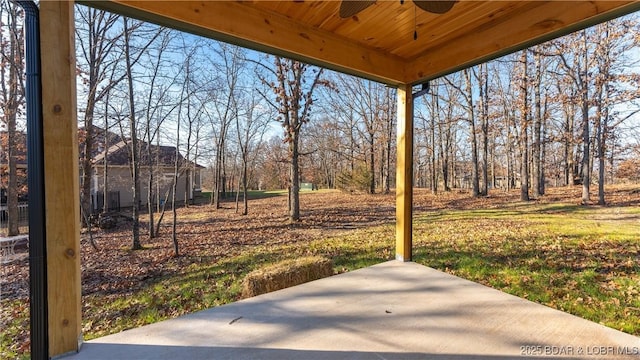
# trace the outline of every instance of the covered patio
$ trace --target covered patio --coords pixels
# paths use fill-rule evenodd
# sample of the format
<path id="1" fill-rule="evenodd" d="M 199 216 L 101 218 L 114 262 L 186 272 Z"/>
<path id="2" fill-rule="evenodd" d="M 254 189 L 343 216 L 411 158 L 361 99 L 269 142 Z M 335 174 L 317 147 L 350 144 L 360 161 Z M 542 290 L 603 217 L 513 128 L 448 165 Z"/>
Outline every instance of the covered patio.
<path id="1" fill-rule="evenodd" d="M 473 359 L 552 358 L 636 358 L 640 353 L 640 339 L 562 312 L 410 262 L 391 261 L 363 269 L 339 275 L 200 312 L 93 340 L 84 344 L 80 353 L 64 359 L 254 359 Z"/>
<path id="2" fill-rule="evenodd" d="M 134 351 L 162 356 L 163 352 L 189 349 L 195 357 L 261 358 L 338 357 L 432 357 L 439 358 L 518 357 L 521 345 L 586 346 L 638 346 L 637 339 L 413 264 L 403 264 L 412 260 L 413 115 L 413 98 L 424 91 L 413 92 L 416 86 L 426 90 L 429 80 L 640 9 L 640 1 L 449 1 L 450 9 L 441 14 L 423 10 L 435 1 L 362 1 L 362 9 L 343 16 L 340 1 L 110 1 L 89 1 L 85 4 L 212 38 L 296 59 L 397 87 L 396 262 L 382 265 L 253 299 L 82 345 L 78 152 L 75 75 L 74 3 L 66 1 L 40 1 L 40 43 L 42 51 L 43 205 L 33 206 L 47 214 L 41 226 L 31 224 L 32 243 L 44 244 L 45 252 L 31 255 L 32 262 L 42 261 L 42 272 L 32 276 L 32 357 L 43 358 L 81 351 L 78 358 L 139 358 Z M 138 342 L 120 346 L 107 344 L 125 344 L 124 337 Z M 175 332 L 192 335 L 181 337 L 168 336 Z M 247 325 L 246 332 L 232 332 Z"/>

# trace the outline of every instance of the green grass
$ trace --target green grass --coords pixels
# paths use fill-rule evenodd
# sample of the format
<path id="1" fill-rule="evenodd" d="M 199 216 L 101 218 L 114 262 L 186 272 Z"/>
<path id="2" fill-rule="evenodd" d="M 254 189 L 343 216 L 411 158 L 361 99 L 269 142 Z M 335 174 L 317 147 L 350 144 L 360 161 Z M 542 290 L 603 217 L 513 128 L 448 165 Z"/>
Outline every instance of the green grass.
<path id="1" fill-rule="evenodd" d="M 29 327 L 29 303 L 21 300 L 14 300 L 10 301 L 3 301 L 0 305 L 3 308 L 12 310 L 6 327 L 0 330 L 0 359 L 30 359 L 28 344 L 16 344 L 15 339 L 22 338 L 27 334 Z"/>
<path id="2" fill-rule="evenodd" d="M 635 335 L 640 335 L 640 209 L 629 207 L 585 207 L 557 204 L 542 205 L 518 203 L 500 209 L 478 210 L 451 210 L 416 214 L 414 221 L 414 261 L 423 264 Z M 216 263 L 191 264 L 178 275 L 148 280 L 140 291 L 108 296 L 96 294 L 83 297 L 84 335 L 89 339 L 239 300 L 242 279 L 248 272 L 283 260 L 306 256 L 320 255 L 332 258 L 336 274 L 394 259 L 394 225 L 390 224 L 356 230 L 303 245 L 265 245 L 248 249 L 242 255 L 229 257 Z M 1 305 L 18 309 L 13 312 L 14 319 L 0 337 L 3 352 L 0 357 L 15 358 L 23 353 L 10 342 L 27 324 L 28 308 L 16 301 Z"/>
<path id="3" fill-rule="evenodd" d="M 287 190 L 285 189 L 283 190 L 248 190 L 248 198 L 251 200 L 268 198 L 287 195 Z M 226 193 L 226 196 L 221 200 L 228 201 L 235 201 L 236 197 L 236 191 L 231 191 Z M 314 193 L 326 191 L 336 191 L 334 190 L 321 189 L 317 190 L 309 190 L 301 189 L 299 193 Z M 205 200 L 203 201 L 210 201 L 211 197 L 211 191 L 203 191 L 201 194 Z M 242 191 L 240 194 L 240 199 L 242 199 Z"/>
<path id="4" fill-rule="evenodd" d="M 287 190 L 248 190 L 248 199 L 251 200 L 268 198 L 287 195 Z M 198 197 L 194 201 L 195 204 L 209 204 L 211 201 L 212 191 L 202 191 Z M 221 202 L 235 202 L 236 198 L 236 191 L 229 191 L 231 192 L 226 192 L 225 196 L 220 198 Z M 239 200 L 242 201 L 242 191 L 240 194 Z"/>
<path id="5" fill-rule="evenodd" d="M 414 226 L 415 260 L 420 263 L 520 296 L 635 335 L 640 334 L 640 301 L 637 296 L 640 289 L 640 208 L 612 208 L 582 207 L 556 204 L 539 206 L 534 205 L 494 210 L 482 210 L 448 211 L 418 216 Z"/>

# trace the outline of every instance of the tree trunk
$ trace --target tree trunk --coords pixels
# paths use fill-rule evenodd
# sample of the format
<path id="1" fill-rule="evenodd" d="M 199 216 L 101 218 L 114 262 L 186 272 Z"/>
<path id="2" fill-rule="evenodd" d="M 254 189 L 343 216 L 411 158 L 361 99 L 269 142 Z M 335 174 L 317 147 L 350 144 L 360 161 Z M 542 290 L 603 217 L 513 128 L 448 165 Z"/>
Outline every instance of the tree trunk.
<path id="1" fill-rule="evenodd" d="M 300 220 L 299 186 L 299 138 L 297 133 L 291 135 L 291 139 L 289 145 L 289 149 L 291 157 L 290 170 L 290 212 L 289 217 L 290 223 L 294 223 Z"/>
<path id="2" fill-rule="evenodd" d="M 375 177 L 376 179 L 375 172 L 375 142 L 374 135 L 370 133 L 369 142 L 369 160 L 370 164 L 369 169 L 370 174 L 369 193 L 374 195 L 375 191 Z"/>
<path id="3" fill-rule="evenodd" d="M 247 216 L 248 212 L 248 187 L 247 183 L 248 179 L 247 172 L 247 161 L 246 157 L 243 157 L 243 168 L 242 181 L 243 185 L 242 189 L 243 193 L 243 210 L 242 214 Z"/>
<path id="4" fill-rule="evenodd" d="M 514 146 L 514 141 L 518 141 L 514 137 L 513 130 L 516 125 L 515 119 L 513 119 L 510 113 L 505 110 L 505 124 L 507 133 L 506 154 L 507 162 L 506 185 L 506 190 L 515 189 L 515 162 L 516 152 Z"/>
<path id="5" fill-rule="evenodd" d="M 432 90 L 432 106 L 433 110 L 430 117 L 430 132 L 431 152 L 431 156 L 430 160 L 431 164 L 431 190 L 433 194 L 437 194 L 438 190 L 437 177 L 436 148 L 436 122 L 439 122 L 439 101 L 437 92 L 437 88 Z"/>
<path id="6" fill-rule="evenodd" d="M 129 123 L 131 139 L 130 142 L 130 167 L 132 179 L 133 203 L 133 213 L 132 218 L 133 222 L 132 235 L 132 250 L 136 250 L 143 249 L 140 242 L 139 223 L 140 188 L 139 167 L 139 150 L 136 127 L 136 118 L 134 92 L 132 68 L 130 48 L 130 31 L 127 18 L 124 18 L 125 55 L 126 67 L 126 74 L 128 86 L 128 97 L 130 114 L 129 115 Z"/>
<path id="7" fill-rule="evenodd" d="M 590 184 L 591 180 L 590 161 L 590 127 L 588 111 L 588 91 L 586 87 L 582 91 L 581 101 L 582 109 L 582 127 L 583 155 L 581 164 L 582 172 L 582 203 L 586 205 L 590 200 Z"/>
<path id="8" fill-rule="evenodd" d="M 479 176 L 478 153 L 476 136 L 475 117 L 473 94 L 470 73 L 468 69 L 464 71 L 464 75 L 467 89 L 468 109 L 467 109 L 470 128 L 469 136 L 471 141 L 472 183 L 472 195 L 477 198 L 480 194 L 479 187 Z"/>
<path id="9" fill-rule="evenodd" d="M 184 207 L 187 208 L 189 207 L 191 191 L 190 190 L 192 186 L 192 182 L 191 175 L 189 169 L 185 169 L 184 172 L 185 177 L 184 202 Z"/>
<path id="10" fill-rule="evenodd" d="M 438 122 L 439 138 L 439 146 L 441 157 L 441 168 L 444 191 L 447 192 L 451 191 L 451 188 L 449 172 L 449 162 L 451 150 L 451 122 L 450 124 L 452 104 L 449 102 L 447 105 L 447 112 L 444 117 L 448 120 L 441 119 L 440 117 Z"/>
<path id="11" fill-rule="evenodd" d="M 597 98 L 598 102 L 597 121 L 597 152 L 599 168 L 598 175 L 598 205 L 606 205 L 605 192 L 605 168 L 607 144 L 609 128 L 609 113 L 611 94 L 609 84 L 611 80 L 610 68 L 611 64 L 610 43 L 609 28 L 607 24 L 602 24 L 599 28 L 602 32 L 602 39 L 599 43 L 599 75 L 600 79 L 597 90 L 598 94 Z"/>
<path id="12" fill-rule="evenodd" d="M 185 193 L 184 204 L 185 208 L 188 208 L 190 203 L 193 188 L 192 184 L 193 184 L 192 174 L 189 170 L 188 162 L 191 157 L 191 144 L 192 140 L 193 124 L 194 120 L 191 111 L 191 97 L 188 97 L 187 102 L 187 120 L 188 122 L 186 147 L 185 160 L 186 163 L 184 165 L 180 164 L 178 165 L 183 166 L 185 177 Z M 189 84 L 190 80 L 186 83 Z M 188 73 L 191 74 L 190 70 Z"/>
<path id="13" fill-rule="evenodd" d="M 522 162 L 521 163 L 521 173 L 520 177 L 521 181 L 521 195 L 520 197 L 521 201 L 530 201 L 529 192 L 529 164 L 528 125 L 529 121 L 528 116 L 528 84 L 527 75 L 528 77 L 527 65 L 528 59 L 527 54 L 527 50 L 523 50 L 521 56 L 522 74 L 521 97 L 522 95 L 521 104 L 521 124 L 520 145 Z"/>
<path id="14" fill-rule="evenodd" d="M 589 111 L 588 86 L 588 73 L 587 69 L 588 63 L 588 53 L 586 32 L 583 30 L 584 52 L 584 65 L 583 74 L 579 75 L 582 78 L 581 83 L 581 94 L 582 126 L 583 156 L 581 166 L 582 164 L 582 178 L 583 182 L 582 193 L 582 203 L 586 205 L 590 200 L 591 165 L 590 152 L 590 134 Z"/>
<path id="15" fill-rule="evenodd" d="M 149 219 L 148 224 L 148 238 L 151 239 L 155 238 L 156 236 L 154 229 L 155 222 L 154 215 L 154 209 L 152 205 L 154 201 L 153 182 L 154 184 L 154 167 L 150 160 L 153 158 L 151 150 L 151 146 L 150 141 L 147 145 L 148 152 L 147 153 L 149 161 L 148 173 L 147 190 L 147 207 Z M 154 166 L 158 167 L 159 163 Z"/>
<path id="16" fill-rule="evenodd" d="M 602 122 L 603 118 L 601 118 L 596 120 L 596 140 L 598 163 L 598 205 L 606 205 L 605 196 L 604 186 L 605 178 L 605 165 L 604 142 L 604 138 Z M 599 112 L 603 111 L 601 103 L 597 106 L 602 109 L 597 111 Z"/>
<path id="17" fill-rule="evenodd" d="M 435 121 L 432 115 L 431 122 L 431 156 L 430 160 L 431 166 L 431 190 L 433 194 L 438 194 L 437 167 L 436 161 L 435 130 Z"/>
<path id="18" fill-rule="evenodd" d="M 104 143 L 104 148 L 103 169 L 103 207 L 102 212 L 106 214 L 109 210 L 108 184 L 109 186 L 108 177 L 108 151 L 110 142 L 109 135 L 109 131 L 108 110 L 109 106 L 110 98 L 109 94 L 107 94 L 105 102 L 104 125 L 103 133 Z"/>
<path id="19" fill-rule="evenodd" d="M 8 236 L 14 236 L 19 234 L 19 220 L 18 197 L 18 184 L 17 180 L 18 176 L 17 172 L 16 145 L 16 125 L 17 103 L 14 109 L 9 110 L 9 116 L 7 116 L 8 156 L 8 171 L 7 204 Z"/>
<path id="20" fill-rule="evenodd" d="M 95 107 L 95 99 L 92 99 L 92 92 L 95 96 L 94 92 L 90 91 L 87 101 L 87 106 L 84 118 L 85 138 L 81 164 L 82 169 L 81 186 L 81 195 L 80 193 L 81 206 L 88 215 L 93 213 L 93 208 L 91 198 L 91 189 L 93 170 L 92 155 L 94 144 L 93 119 Z M 91 85 L 91 78 L 90 80 L 90 87 Z"/>
<path id="21" fill-rule="evenodd" d="M 392 112 L 391 99 L 391 93 L 389 88 L 387 86 L 386 91 L 386 99 L 387 123 L 386 156 L 385 160 L 386 168 L 386 172 L 384 184 L 384 193 L 387 194 L 390 192 L 391 174 L 391 163 L 392 145 L 394 129 L 394 117 Z"/>
<path id="22" fill-rule="evenodd" d="M 564 147 L 565 179 L 565 185 L 570 186 L 576 185 L 577 174 L 576 173 L 575 158 L 573 138 L 574 128 L 574 105 L 571 103 L 565 105 L 565 116 L 564 139 Z"/>
<path id="23" fill-rule="evenodd" d="M 481 122 L 482 144 L 482 152 L 483 156 L 482 165 L 482 188 L 479 190 L 482 195 L 488 195 L 488 164 L 489 150 L 488 152 L 489 144 L 489 97 L 488 90 L 489 92 L 488 83 L 489 83 L 487 65 L 482 63 L 479 67 L 480 73 L 479 82 L 481 105 Z"/>
<path id="24" fill-rule="evenodd" d="M 178 121 L 178 131 L 176 145 L 176 152 L 174 162 L 174 170 L 172 186 L 172 242 L 174 253 L 174 257 L 179 257 L 179 246 L 177 230 L 177 210 L 176 201 L 177 187 L 179 175 L 178 153 L 179 135 L 179 128 L 180 126 Z"/>
<path id="25" fill-rule="evenodd" d="M 541 56 L 537 51 L 534 55 L 535 67 L 535 74 L 533 86 L 534 88 L 534 107 L 535 113 L 533 127 L 533 134 L 531 156 L 532 154 L 532 183 L 533 197 L 538 198 L 542 195 L 541 188 L 541 119 L 542 115 L 541 100 L 541 79 L 542 75 L 541 66 Z"/>
<path id="26" fill-rule="evenodd" d="M 223 170 L 224 164 L 223 160 L 225 155 L 225 142 L 223 138 L 219 138 L 217 142 L 217 146 L 216 155 L 214 166 L 214 187 L 212 197 L 212 203 L 215 209 L 219 209 L 221 206 L 221 195 L 224 191 L 224 184 L 225 180 L 223 174 Z M 222 137 L 224 135 L 221 134 L 218 136 Z M 221 128 L 221 132 L 223 131 Z"/>
<path id="27" fill-rule="evenodd" d="M 547 127 L 548 109 L 547 96 L 545 93 L 545 99 L 543 115 L 541 120 L 542 132 L 541 137 L 540 176 L 540 191 L 541 195 L 544 195 L 546 191 L 546 173 L 545 169 L 546 167 L 547 147 Z"/>
<path id="28" fill-rule="evenodd" d="M 7 236 L 19 235 L 18 185 L 17 158 L 18 152 L 16 148 L 17 144 L 16 137 L 17 137 L 16 122 L 20 104 L 24 96 L 21 73 L 24 69 L 22 44 L 24 36 L 23 31 L 18 25 L 20 20 L 17 4 L 7 4 L 7 14 L 3 14 L 2 22 L 8 21 L 9 41 L 8 39 L 9 54 L 3 54 L 3 61 L 9 62 L 2 65 L 2 87 L 4 104 L 4 124 L 7 130 L 8 183 L 7 188 L 7 219 L 8 223 Z M 7 67 L 9 69 L 8 80 L 6 73 Z"/>

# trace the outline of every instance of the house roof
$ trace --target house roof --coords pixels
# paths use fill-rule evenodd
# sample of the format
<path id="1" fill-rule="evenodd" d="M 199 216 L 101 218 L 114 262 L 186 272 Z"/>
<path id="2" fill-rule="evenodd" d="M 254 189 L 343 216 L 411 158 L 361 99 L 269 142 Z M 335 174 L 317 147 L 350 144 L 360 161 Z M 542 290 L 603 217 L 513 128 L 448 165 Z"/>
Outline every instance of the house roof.
<path id="1" fill-rule="evenodd" d="M 91 128 L 92 135 L 94 140 L 93 147 L 91 154 L 92 158 L 104 152 L 105 148 L 113 145 L 123 140 L 123 137 L 111 131 L 105 131 L 105 129 L 94 125 L 92 125 Z M 84 139 L 87 135 L 87 128 L 81 127 L 79 130 L 79 135 L 80 139 L 79 144 L 79 153 L 83 155 L 85 142 Z"/>
<path id="2" fill-rule="evenodd" d="M 285 56 L 393 85 L 415 84 L 453 72 L 530 46 L 640 9 L 640 1 L 477 1 L 463 0 L 455 2 L 451 10 L 443 14 L 428 13 L 415 6 L 417 1 L 423 4 L 434 2 L 425 0 L 403 1 L 357 1 L 373 4 L 345 19 L 340 16 L 341 1 L 259 1 L 154 1 L 112 0 L 84 3 L 133 17 L 270 53 Z M 414 41 L 414 30 L 418 36 Z"/>
<path id="3" fill-rule="evenodd" d="M 112 132 L 108 132 L 108 142 L 110 146 L 105 150 L 105 142 L 106 142 L 104 129 L 94 126 L 93 131 L 95 141 L 92 159 L 94 164 L 100 164 L 103 162 L 105 155 L 108 156 L 109 165 L 128 165 L 129 161 L 129 151 L 128 149 L 129 141 Z M 152 157 L 151 162 L 149 159 L 146 142 L 139 141 L 138 145 L 142 148 L 140 162 L 142 166 L 156 165 L 157 160 L 162 166 L 174 167 L 175 151 L 175 146 L 164 146 L 150 145 Z M 26 133 L 22 132 L 16 132 L 17 153 L 16 156 L 18 165 L 26 166 L 27 162 L 26 157 Z M 0 131 L 0 164 L 6 164 L 8 160 L 8 154 L 5 150 L 7 145 L 7 131 Z M 179 153 L 179 160 L 180 166 L 191 162 L 188 161 Z M 199 168 L 205 168 L 202 165 L 194 164 Z M 80 137 L 82 138 L 84 129 L 80 129 L 81 131 Z M 80 146 L 82 147 L 84 142 L 80 140 Z"/>
<path id="4" fill-rule="evenodd" d="M 175 162 L 176 150 L 175 146 L 159 146 L 140 141 L 138 143 L 141 150 L 140 155 L 140 166 L 146 166 L 159 165 L 165 167 L 173 167 Z M 114 166 L 124 166 L 129 164 L 130 154 L 130 140 L 122 140 L 114 144 L 104 151 L 93 157 L 94 164 L 99 165 L 103 163 L 106 156 L 109 165 Z M 205 168 L 200 165 L 187 160 L 178 152 L 178 160 L 179 166 L 190 166 L 194 165 L 199 168 Z"/>

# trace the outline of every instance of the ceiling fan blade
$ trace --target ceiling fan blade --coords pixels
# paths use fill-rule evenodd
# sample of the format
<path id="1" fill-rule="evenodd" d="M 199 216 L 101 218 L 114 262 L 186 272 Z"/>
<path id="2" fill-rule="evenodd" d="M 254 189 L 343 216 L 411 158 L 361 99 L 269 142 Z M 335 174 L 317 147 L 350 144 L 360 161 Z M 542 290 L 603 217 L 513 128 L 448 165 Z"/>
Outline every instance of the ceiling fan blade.
<path id="1" fill-rule="evenodd" d="M 425 11 L 432 13 L 439 14 L 443 14 L 449 11 L 453 7 L 457 0 L 413 0 L 416 6 Z"/>
<path id="2" fill-rule="evenodd" d="M 341 18 L 348 18 L 353 16 L 372 5 L 377 1 L 373 0 L 366 0 L 362 1 L 358 0 L 344 0 L 341 2 L 339 14 Z"/>

